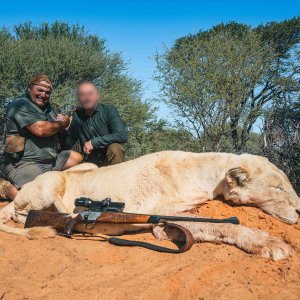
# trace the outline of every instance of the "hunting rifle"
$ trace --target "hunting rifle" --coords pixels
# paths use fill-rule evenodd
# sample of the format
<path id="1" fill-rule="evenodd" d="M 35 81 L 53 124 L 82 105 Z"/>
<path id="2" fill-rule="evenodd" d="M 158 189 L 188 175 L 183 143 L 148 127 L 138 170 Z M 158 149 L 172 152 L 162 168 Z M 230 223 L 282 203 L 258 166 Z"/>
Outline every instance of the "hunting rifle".
<path id="1" fill-rule="evenodd" d="M 163 223 L 167 226 L 177 230 L 183 234 L 185 238 L 184 244 L 178 249 L 171 249 L 139 241 L 128 240 L 112 237 L 106 237 L 107 241 L 114 245 L 125 246 L 139 246 L 160 252 L 175 253 L 181 253 L 190 249 L 193 244 L 193 237 L 189 230 L 177 224 L 170 223 L 170 221 L 202 222 L 215 223 L 229 223 L 238 225 L 240 223 L 237 217 L 232 217 L 225 219 L 199 218 L 195 217 L 175 216 L 153 215 L 143 214 L 127 213 L 123 212 L 125 205 L 123 202 L 112 202 L 110 198 L 107 198 L 101 201 L 94 201 L 88 198 L 82 197 L 76 199 L 74 203 L 76 207 L 81 207 L 86 208 L 73 219 L 68 213 L 57 213 L 33 210 L 29 211 L 24 228 L 28 228 L 38 226 L 50 226 L 58 231 L 61 236 L 72 237 L 74 231 L 77 232 L 76 226 L 79 224 L 83 224 L 86 231 L 91 230 L 95 227 L 96 223 L 132 224 L 158 224 Z"/>

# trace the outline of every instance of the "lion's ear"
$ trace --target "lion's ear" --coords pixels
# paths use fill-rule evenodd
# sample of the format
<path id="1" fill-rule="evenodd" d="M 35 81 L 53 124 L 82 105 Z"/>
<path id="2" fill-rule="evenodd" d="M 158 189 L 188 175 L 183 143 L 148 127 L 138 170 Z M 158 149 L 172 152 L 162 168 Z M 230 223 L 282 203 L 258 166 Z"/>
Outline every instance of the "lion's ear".
<path id="1" fill-rule="evenodd" d="M 239 168 L 234 168 L 229 170 L 226 174 L 225 177 L 230 187 L 243 186 L 248 182 L 250 181 L 249 173 L 244 168 L 238 167 Z"/>

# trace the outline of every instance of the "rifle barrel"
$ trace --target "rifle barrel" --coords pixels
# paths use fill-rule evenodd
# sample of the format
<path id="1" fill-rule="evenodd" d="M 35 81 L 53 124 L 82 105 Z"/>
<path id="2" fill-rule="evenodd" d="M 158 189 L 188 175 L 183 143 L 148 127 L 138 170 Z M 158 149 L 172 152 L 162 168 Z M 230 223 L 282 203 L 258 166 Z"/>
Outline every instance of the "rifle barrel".
<path id="1" fill-rule="evenodd" d="M 178 221 L 195 222 L 199 222 L 218 223 L 227 223 L 239 225 L 240 223 L 239 219 L 236 217 L 232 217 L 224 219 L 219 219 L 195 217 L 174 216 L 163 216 L 157 215 L 159 216 L 153 215 L 151 215 L 148 221 L 148 223 L 158 223 L 164 220 L 167 221 Z"/>

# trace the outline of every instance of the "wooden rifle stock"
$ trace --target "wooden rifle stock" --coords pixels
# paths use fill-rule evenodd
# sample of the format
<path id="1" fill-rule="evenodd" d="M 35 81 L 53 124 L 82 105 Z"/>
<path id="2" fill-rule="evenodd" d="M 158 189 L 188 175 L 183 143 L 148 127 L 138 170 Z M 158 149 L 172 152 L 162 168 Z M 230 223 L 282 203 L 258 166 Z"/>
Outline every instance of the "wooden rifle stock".
<path id="1" fill-rule="evenodd" d="M 70 214 L 64 213 L 57 213 L 42 211 L 34 210 L 30 210 L 26 219 L 25 226 L 25 228 L 29 228 L 33 227 L 42 226 L 42 227 L 49 226 L 55 229 L 60 232 L 63 232 L 66 224 L 72 220 L 72 218 Z"/>
<path id="2" fill-rule="evenodd" d="M 72 235 L 75 228 L 78 223 L 82 223 L 84 220 L 80 213 L 76 217 L 72 218 L 70 214 L 64 213 L 57 213 L 34 210 L 30 210 L 28 214 L 25 224 L 25 228 L 40 226 L 50 226 L 60 232 L 63 232 L 67 235 Z M 102 212 L 100 216 L 94 222 L 105 223 L 121 223 L 125 224 L 144 223 L 148 223 L 150 215 L 129 214 L 123 213 L 106 212 Z"/>

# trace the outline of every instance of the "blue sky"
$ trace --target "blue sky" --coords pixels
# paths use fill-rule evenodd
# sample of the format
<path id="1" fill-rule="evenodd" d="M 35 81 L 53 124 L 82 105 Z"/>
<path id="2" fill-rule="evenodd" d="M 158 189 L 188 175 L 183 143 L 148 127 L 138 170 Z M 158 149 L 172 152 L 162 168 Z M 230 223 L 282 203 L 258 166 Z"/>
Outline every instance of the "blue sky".
<path id="1" fill-rule="evenodd" d="M 157 0 L 147 1 L 128 0 L 122 1 L 86 1 L 28 0 L 22 1 L 0 0 L 0 26 L 11 27 L 15 24 L 29 20 L 36 24 L 47 21 L 51 22 L 57 20 L 83 24 L 89 32 L 106 39 L 108 48 L 113 51 L 121 52 L 123 57 L 129 64 L 129 72 L 135 77 L 143 81 L 144 93 L 144 99 L 150 99 L 156 97 L 158 92 L 158 87 L 153 78 L 155 67 L 154 56 L 157 51 L 161 52 L 165 46 L 170 47 L 176 39 L 185 35 L 207 29 L 221 22 L 236 21 L 249 24 L 254 26 L 274 20 L 278 21 L 299 15 L 300 9 L 300 2 L 295 0 L 275 1 L 266 0 L 240 1 L 231 0 L 225 1 L 180 1 L 176 0 L 170 1 Z M 169 111 L 161 104 L 159 111 L 160 116 L 167 117 Z"/>

